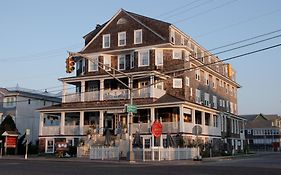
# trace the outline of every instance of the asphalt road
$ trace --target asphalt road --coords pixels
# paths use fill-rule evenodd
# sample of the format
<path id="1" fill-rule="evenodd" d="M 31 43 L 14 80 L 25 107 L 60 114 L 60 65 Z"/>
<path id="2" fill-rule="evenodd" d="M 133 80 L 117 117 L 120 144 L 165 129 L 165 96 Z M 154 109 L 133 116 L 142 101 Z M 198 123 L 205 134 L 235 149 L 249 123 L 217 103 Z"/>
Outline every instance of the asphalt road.
<path id="1" fill-rule="evenodd" d="M 129 164 L 128 162 L 113 162 L 91 161 L 67 160 L 48 160 L 36 159 L 36 158 L 27 160 L 19 159 L 12 159 L 0 158 L 0 175 L 63 175 L 61 174 L 70 175 L 85 175 L 87 174 L 96 175 L 148 175 L 152 174 L 155 175 L 159 174 L 164 175 L 241 175 L 281 175 L 281 153 L 276 153 L 276 154 L 257 156 L 248 158 L 228 160 L 213 160 L 205 162 L 182 161 L 142 163 Z"/>

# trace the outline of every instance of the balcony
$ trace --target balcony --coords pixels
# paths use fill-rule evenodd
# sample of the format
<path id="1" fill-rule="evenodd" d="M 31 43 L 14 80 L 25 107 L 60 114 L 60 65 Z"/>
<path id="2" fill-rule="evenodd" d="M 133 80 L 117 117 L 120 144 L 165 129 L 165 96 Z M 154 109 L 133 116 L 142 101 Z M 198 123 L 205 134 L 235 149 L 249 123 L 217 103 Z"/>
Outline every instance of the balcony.
<path id="1" fill-rule="evenodd" d="M 81 127 L 77 126 L 73 125 L 75 126 L 65 126 L 64 129 L 64 134 L 67 135 L 79 135 L 79 128 Z"/>
<path id="2" fill-rule="evenodd" d="M 42 135 L 59 135 L 60 133 L 60 126 L 43 126 L 42 129 Z"/>
<path id="3" fill-rule="evenodd" d="M 65 103 L 75 102 L 94 101 L 98 101 L 101 99 L 101 95 L 104 100 L 115 100 L 128 99 L 129 97 L 129 90 L 127 89 L 115 89 L 111 90 L 107 89 L 101 93 L 99 93 L 103 91 L 97 91 L 85 92 L 84 95 L 84 99 L 82 99 L 82 93 L 78 93 L 66 94 L 64 98 L 65 99 Z M 156 88 L 152 87 L 154 88 L 146 88 L 138 89 L 134 89 L 132 93 L 134 99 L 135 98 L 159 98 L 165 94 L 166 92 L 167 91 Z"/>

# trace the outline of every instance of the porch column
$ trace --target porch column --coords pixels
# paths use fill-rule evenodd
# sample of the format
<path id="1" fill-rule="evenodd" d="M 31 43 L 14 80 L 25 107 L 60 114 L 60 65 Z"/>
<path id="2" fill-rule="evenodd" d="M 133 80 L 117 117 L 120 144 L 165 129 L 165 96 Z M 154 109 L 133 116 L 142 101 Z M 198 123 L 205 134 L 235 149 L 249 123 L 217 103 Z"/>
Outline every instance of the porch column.
<path id="1" fill-rule="evenodd" d="M 227 132 L 227 116 L 224 116 L 224 131 Z"/>
<path id="2" fill-rule="evenodd" d="M 210 113 L 210 126 L 213 126 L 214 128 L 214 117 L 212 113 Z"/>
<path id="3" fill-rule="evenodd" d="M 150 84 L 149 89 L 148 87 L 150 94 L 149 92 L 150 96 L 150 97 L 154 97 L 154 76 L 150 76 Z"/>
<path id="4" fill-rule="evenodd" d="M 63 86 L 62 97 L 62 103 L 65 103 L 66 102 L 67 88 L 67 83 L 65 82 L 63 82 Z"/>
<path id="5" fill-rule="evenodd" d="M 81 81 L 81 102 L 84 102 L 85 98 L 85 81 Z"/>
<path id="6" fill-rule="evenodd" d="M 180 116 L 179 121 L 179 132 L 184 132 L 184 116 L 183 109 L 183 105 L 180 105 L 179 110 L 179 118 Z"/>
<path id="7" fill-rule="evenodd" d="M 150 109 L 151 122 L 151 126 L 155 120 L 155 108 L 153 107 L 151 108 Z M 151 147 L 154 148 L 154 137 L 151 133 Z M 153 160 L 154 158 L 154 151 L 152 151 L 152 155 L 153 153 L 152 158 Z"/>
<path id="8" fill-rule="evenodd" d="M 44 117 L 44 113 L 40 113 L 39 120 L 39 136 L 43 135 L 43 125 Z"/>
<path id="9" fill-rule="evenodd" d="M 194 126 L 196 122 L 195 121 L 195 109 L 191 109 L 192 113 L 192 124 L 194 124 Z"/>
<path id="10" fill-rule="evenodd" d="M 99 134 L 103 134 L 104 124 L 104 112 L 105 111 L 101 110 L 98 112 L 100 113 L 99 116 Z"/>
<path id="11" fill-rule="evenodd" d="M 65 125 L 65 112 L 61 112 L 61 116 L 60 127 L 60 134 L 63 135 L 64 135 Z"/>
<path id="12" fill-rule="evenodd" d="M 203 111 L 201 111 L 201 121 L 203 126 L 205 126 L 205 112 Z"/>
<path id="13" fill-rule="evenodd" d="M 80 135 L 83 135 L 84 133 L 84 111 L 80 111 L 80 124 L 79 122 L 80 130 Z"/>
<path id="14" fill-rule="evenodd" d="M 104 99 L 103 94 L 104 96 L 104 79 L 100 79 L 100 91 L 99 98 L 100 96 L 100 101 L 103 101 Z"/>

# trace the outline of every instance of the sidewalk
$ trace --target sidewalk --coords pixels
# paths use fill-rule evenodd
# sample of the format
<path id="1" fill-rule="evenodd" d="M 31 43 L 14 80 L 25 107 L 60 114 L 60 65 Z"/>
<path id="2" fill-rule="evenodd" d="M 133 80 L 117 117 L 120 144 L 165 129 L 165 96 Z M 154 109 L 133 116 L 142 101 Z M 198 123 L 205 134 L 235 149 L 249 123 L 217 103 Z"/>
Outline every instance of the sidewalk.
<path id="1" fill-rule="evenodd" d="M 130 161 L 124 160 L 92 160 L 88 158 L 79 158 L 75 157 L 65 158 L 47 157 L 34 155 L 29 155 L 27 160 L 26 161 L 30 160 L 35 161 L 33 160 L 42 161 L 63 162 L 71 162 L 92 163 L 100 163 L 121 164 L 137 164 L 158 165 L 165 165 L 169 164 L 178 165 L 191 165 L 202 164 L 210 162 L 214 162 L 227 160 L 240 159 L 255 157 L 266 156 L 264 155 L 280 154 L 280 152 L 262 152 L 264 153 L 259 152 L 259 153 L 229 156 L 217 157 L 203 158 L 202 161 L 184 160 L 173 160 L 153 161 L 144 161 L 146 162 L 141 161 L 137 161 L 133 163 L 128 162 Z M 24 155 L 6 155 L 8 156 L 4 156 L 0 157 L 0 160 L 23 160 L 24 162 Z"/>

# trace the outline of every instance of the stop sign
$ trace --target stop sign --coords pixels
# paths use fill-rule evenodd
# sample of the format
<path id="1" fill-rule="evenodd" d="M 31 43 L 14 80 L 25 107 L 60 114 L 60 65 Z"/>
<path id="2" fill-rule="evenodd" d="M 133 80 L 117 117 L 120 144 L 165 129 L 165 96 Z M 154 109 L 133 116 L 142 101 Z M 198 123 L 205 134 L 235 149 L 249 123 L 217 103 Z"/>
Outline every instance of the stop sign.
<path id="1" fill-rule="evenodd" d="M 162 132 L 162 125 L 157 119 L 152 125 L 151 130 L 153 135 L 157 138 L 161 136 Z"/>

